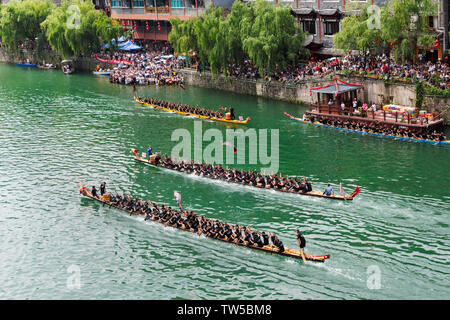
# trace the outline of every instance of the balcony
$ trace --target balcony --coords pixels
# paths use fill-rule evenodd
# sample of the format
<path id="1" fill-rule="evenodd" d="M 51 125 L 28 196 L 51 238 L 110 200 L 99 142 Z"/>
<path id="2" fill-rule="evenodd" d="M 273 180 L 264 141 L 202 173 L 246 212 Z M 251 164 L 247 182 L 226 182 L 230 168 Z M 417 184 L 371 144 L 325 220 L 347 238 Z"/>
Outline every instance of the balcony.
<path id="1" fill-rule="evenodd" d="M 198 8 L 186 7 L 170 8 L 160 7 L 156 9 L 154 8 L 148 7 L 146 8 L 112 8 L 111 13 L 112 18 L 118 19 L 131 20 L 166 20 L 177 17 L 183 20 L 193 17 L 199 16 L 205 12 L 207 8 Z"/>

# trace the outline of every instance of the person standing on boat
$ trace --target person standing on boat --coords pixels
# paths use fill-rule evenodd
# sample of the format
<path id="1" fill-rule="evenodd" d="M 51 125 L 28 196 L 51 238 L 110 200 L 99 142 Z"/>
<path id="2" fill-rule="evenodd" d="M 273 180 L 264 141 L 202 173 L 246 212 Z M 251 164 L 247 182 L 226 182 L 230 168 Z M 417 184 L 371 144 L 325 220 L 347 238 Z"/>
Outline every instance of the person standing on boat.
<path id="1" fill-rule="evenodd" d="M 306 245 L 306 240 L 299 230 L 298 229 L 296 230 L 297 234 L 296 236 L 299 247 L 299 253 L 302 258 L 304 263 L 306 263 L 305 252 L 304 254 L 304 249 Z"/>
<path id="2" fill-rule="evenodd" d="M 149 157 L 153 154 L 152 152 L 152 148 L 149 144 L 148 148 L 147 153 Z"/>
<path id="3" fill-rule="evenodd" d="M 230 107 L 229 110 L 231 120 L 234 120 L 235 118 L 234 112 L 234 108 L 232 107 Z"/>
<path id="4" fill-rule="evenodd" d="M 100 195 L 103 196 L 106 192 L 106 182 L 103 182 L 100 186 Z"/>
<path id="5" fill-rule="evenodd" d="M 328 184 L 324 192 L 323 193 L 324 195 L 331 196 L 334 192 L 333 193 L 333 188 L 329 185 L 331 184 Z"/>
<path id="6" fill-rule="evenodd" d="M 341 106 L 342 113 L 344 116 L 345 112 L 345 105 L 344 101 L 342 101 Z"/>
<path id="7" fill-rule="evenodd" d="M 356 98 L 354 98 L 353 103 L 353 112 L 356 113 L 358 112 L 357 108 L 358 104 L 358 102 Z"/>
<path id="8" fill-rule="evenodd" d="M 93 197 L 97 198 L 97 190 L 94 185 L 93 187 L 92 185 L 91 193 Z"/>

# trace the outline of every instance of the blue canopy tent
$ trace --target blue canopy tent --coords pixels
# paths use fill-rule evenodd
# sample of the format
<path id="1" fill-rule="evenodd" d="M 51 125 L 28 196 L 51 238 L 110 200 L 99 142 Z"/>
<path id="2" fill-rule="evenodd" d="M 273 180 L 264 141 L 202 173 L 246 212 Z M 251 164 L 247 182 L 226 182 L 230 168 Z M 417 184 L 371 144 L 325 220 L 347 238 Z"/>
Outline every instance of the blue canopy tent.
<path id="1" fill-rule="evenodd" d="M 134 51 L 143 49 L 144 48 L 133 43 L 129 40 L 128 41 L 119 45 L 118 48 L 119 50 L 128 51 Z"/>
<path id="2" fill-rule="evenodd" d="M 124 36 L 121 36 L 117 41 L 118 43 L 119 48 L 126 40 Z M 109 44 L 107 43 L 101 46 L 103 48 L 109 48 Z M 115 44 L 116 40 L 114 39 L 112 39 L 111 42 L 113 44 Z"/>

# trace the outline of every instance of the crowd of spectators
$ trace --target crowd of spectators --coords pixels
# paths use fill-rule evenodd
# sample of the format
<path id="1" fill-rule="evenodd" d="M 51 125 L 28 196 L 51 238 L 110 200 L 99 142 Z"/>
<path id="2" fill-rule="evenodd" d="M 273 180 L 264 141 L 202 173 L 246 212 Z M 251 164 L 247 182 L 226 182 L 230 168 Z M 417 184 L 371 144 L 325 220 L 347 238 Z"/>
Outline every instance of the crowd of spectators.
<path id="1" fill-rule="evenodd" d="M 424 61 L 420 54 L 418 63 L 410 63 L 400 64 L 385 55 L 368 56 L 353 55 L 349 54 L 343 57 L 335 57 L 323 60 L 319 60 L 312 58 L 309 62 L 301 63 L 291 66 L 280 72 L 266 73 L 261 77 L 257 69 L 251 61 L 246 60 L 243 66 L 231 65 L 229 67 L 228 75 L 235 77 L 253 80 L 262 78 L 267 82 L 277 82 L 289 85 L 293 85 L 298 83 L 306 78 L 317 77 L 321 78 L 328 75 L 343 72 L 350 72 L 354 74 L 365 75 L 371 75 L 378 78 L 387 80 L 414 81 L 417 79 L 425 82 L 432 86 L 442 89 L 450 88 L 450 68 L 449 64 L 438 61 L 434 63 Z"/>
<path id="2" fill-rule="evenodd" d="M 114 52 L 103 52 L 92 56 L 97 56 L 102 59 L 113 60 L 117 60 L 130 62 L 133 64 L 120 63 L 113 71 L 110 76 L 110 82 L 115 83 L 129 85 L 179 85 L 184 83 L 183 77 L 176 72 L 177 69 L 181 68 L 182 64 L 181 60 L 173 56 L 173 51 L 169 45 L 165 44 L 149 44 L 146 49 L 135 52 L 118 51 Z"/>
<path id="3" fill-rule="evenodd" d="M 435 63 L 425 61 L 422 55 L 418 55 L 418 62 L 399 64 L 385 54 L 379 55 L 355 55 L 350 53 L 342 57 L 334 57 L 322 60 L 313 57 L 308 61 L 289 66 L 285 70 L 269 73 L 263 70 L 262 76 L 251 60 L 245 60 L 242 65 L 229 65 L 227 72 L 228 76 L 250 80 L 256 80 L 261 79 L 267 83 L 281 83 L 287 85 L 294 85 L 308 78 L 322 78 L 332 74 L 343 73 L 367 76 L 387 80 L 393 80 L 414 82 L 418 79 L 440 89 L 450 89 L 450 67 L 447 61 L 443 62 L 439 60 Z M 175 70 L 183 67 L 183 61 L 173 56 L 173 50 L 168 43 L 152 43 L 144 50 L 133 53 L 117 51 L 113 53 L 101 52 L 100 57 L 107 59 L 125 60 L 133 63 L 132 67 L 124 64 L 118 66 L 111 75 L 110 80 L 115 83 L 148 85 L 155 84 L 162 85 L 183 83 L 183 79 Z M 191 61 L 192 66 L 197 65 L 194 57 Z"/>

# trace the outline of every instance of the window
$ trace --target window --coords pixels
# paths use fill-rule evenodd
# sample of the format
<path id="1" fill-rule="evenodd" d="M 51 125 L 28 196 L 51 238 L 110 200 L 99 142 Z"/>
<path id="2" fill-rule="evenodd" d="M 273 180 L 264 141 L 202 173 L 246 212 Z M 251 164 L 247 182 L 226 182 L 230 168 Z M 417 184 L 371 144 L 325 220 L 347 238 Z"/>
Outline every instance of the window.
<path id="1" fill-rule="evenodd" d="M 339 32 L 339 21 L 335 20 L 325 20 L 324 23 L 324 34 L 327 35 L 332 35 Z"/>
<path id="2" fill-rule="evenodd" d="M 133 6 L 134 8 L 139 7 L 144 7 L 144 0 L 133 0 Z"/>
<path id="3" fill-rule="evenodd" d="M 112 7 L 122 7 L 122 1 L 120 0 L 112 0 Z"/>
<path id="4" fill-rule="evenodd" d="M 183 1 L 181 0 L 171 0 L 171 7 L 174 8 L 182 8 L 183 6 Z"/>
<path id="5" fill-rule="evenodd" d="M 316 25 L 315 20 L 305 19 L 306 20 L 301 20 L 301 24 L 302 28 L 303 31 L 313 35 L 316 34 Z"/>
<path id="6" fill-rule="evenodd" d="M 435 25 L 434 27 L 434 17 L 432 16 L 428 16 L 428 26 L 430 29 L 434 29 Z"/>

